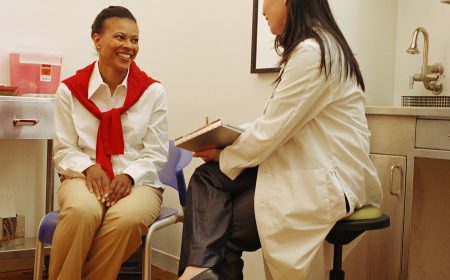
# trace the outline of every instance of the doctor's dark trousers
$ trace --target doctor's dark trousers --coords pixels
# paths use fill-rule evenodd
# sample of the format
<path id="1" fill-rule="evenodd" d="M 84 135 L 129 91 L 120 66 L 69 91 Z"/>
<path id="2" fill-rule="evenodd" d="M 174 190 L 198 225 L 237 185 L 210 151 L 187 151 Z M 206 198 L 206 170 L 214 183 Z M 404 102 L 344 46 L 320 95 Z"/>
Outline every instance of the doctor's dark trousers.
<path id="1" fill-rule="evenodd" d="M 207 162 L 196 169 L 189 182 L 183 227 L 183 234 L 179 270 L 180 276 L 187 266 L 196 266 L 213 268 L 223 280 L 236 280 L 243 279 L 242 269 L 244 264 L 241 258 L 243 251 L 255 251 L 261 247 L 257 231 L 254 210 L 254 195 L 257 171 L 257 167 L 244 170 L 235 180 L 231 180 L 221 172 L 217 162 Z"/>

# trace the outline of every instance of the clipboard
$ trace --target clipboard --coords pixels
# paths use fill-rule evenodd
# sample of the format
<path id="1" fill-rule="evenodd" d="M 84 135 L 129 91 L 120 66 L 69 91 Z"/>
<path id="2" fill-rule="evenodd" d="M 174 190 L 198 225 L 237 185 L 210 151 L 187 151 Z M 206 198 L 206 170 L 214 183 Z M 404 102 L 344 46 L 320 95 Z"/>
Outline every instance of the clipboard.
<path id="1" fill-rule="evenodd" d="M 239 127 L 224 123 L 219 119 L 198 129 L 188 134 L 175 139 L 174 143 L 177 147 L 191 151 L 200 151 L 210 149 L 221 149 L 233 143 L 239 136 L 244 130 Z"/>

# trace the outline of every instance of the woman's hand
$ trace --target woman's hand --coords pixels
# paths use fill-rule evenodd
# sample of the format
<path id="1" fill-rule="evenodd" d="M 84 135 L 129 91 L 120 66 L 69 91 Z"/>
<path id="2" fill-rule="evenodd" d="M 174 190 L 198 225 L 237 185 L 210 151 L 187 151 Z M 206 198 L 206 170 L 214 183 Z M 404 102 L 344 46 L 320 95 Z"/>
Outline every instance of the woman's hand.
<path id="1" fill-rule="evenodd" d="M 193 157 L 198 157 L 202 158 L 205 162 L 212 161 L 217 161 L 218 163 L 221 150 L 217 149 L 208 149 L 210 150 L 198 151 L 197 151 L 193 153 Z"/>
<path id="2" fill-rule="evenodd" d="M 129 175 L 125 174 L 120 174 L 116 176 L 115 176 L 111 183 L 110 191 L 109 193 L 107 206 L 112 206 L 118 201 L 122 198 L 128 195 L 131 191 L 132 186 L 133 184 L 133 180 Z"/>
<path id="3" fill-rule="evenodd" d="M 108 191 L 110 187 L 110 180 L 107 175 L 99 165 L 96 164 L 89 167 L 82 172 L 85 176 L 86 180 L 86 184 L 90 192 L 94 192 L 96 196 L 99 201 L 105 202 L 108 195 Z"/>

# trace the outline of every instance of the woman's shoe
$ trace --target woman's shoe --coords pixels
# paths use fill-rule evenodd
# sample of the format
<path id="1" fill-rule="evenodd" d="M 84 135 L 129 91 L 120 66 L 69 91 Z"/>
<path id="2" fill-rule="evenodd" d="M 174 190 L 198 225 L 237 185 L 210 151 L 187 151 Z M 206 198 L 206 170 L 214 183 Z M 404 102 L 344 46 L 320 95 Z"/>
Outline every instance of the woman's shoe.
<path id="1" fill-rule="evenodd" d="M 219 280 L 219 278 L 218 274 L 211 269 L 208 269 L 203 271 L 191 279 L 192 280 Z"/>

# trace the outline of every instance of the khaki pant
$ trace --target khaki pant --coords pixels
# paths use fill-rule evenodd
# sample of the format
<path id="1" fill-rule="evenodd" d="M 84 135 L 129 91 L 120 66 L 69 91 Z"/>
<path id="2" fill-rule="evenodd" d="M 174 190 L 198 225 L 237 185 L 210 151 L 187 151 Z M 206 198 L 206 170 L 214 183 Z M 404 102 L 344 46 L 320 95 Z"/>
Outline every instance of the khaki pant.
<path id="1" fill-rule="evenodd" d="M 122 263 L 138 249 L 141 244 L 141 236 L 147 233 L 148 227 L 156 218 L 159 212 L 162 199 L 162 190 L 147 186 L 135 186 L 127 197 L 121 199 L 114 206 L 107 208 L 87 189 L 84 179 L 76 178 L 65 180 L 60 186 L 57 193 L 60 207 L 59 223 L 53 237 L 50 259 L 49 280 L 79 280 L 116 279 Z"/>

